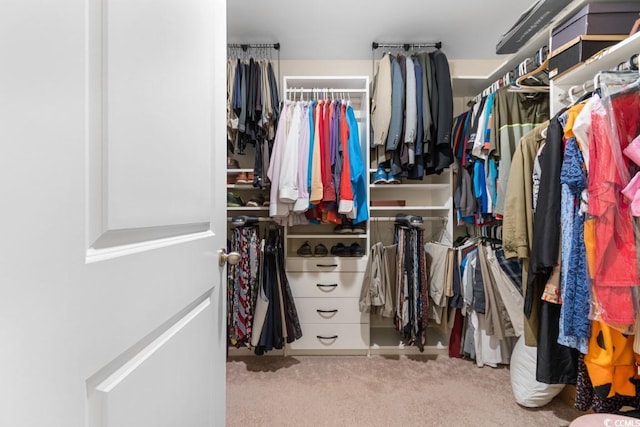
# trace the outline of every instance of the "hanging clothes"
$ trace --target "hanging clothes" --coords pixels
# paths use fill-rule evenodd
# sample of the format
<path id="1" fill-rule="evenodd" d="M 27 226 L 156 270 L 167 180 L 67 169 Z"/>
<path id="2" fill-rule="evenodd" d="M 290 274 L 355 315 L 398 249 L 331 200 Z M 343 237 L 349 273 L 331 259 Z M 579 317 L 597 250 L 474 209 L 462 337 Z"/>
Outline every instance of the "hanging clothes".
<path id="1" fill-rule="evenodd" d="M 423 238 L 424 230 L 417 228 L 395 224 L 395 242 L 398 249 L 396 305 L 396 327 L 409 344 L 417 346 L 423 352 L 426 341 L 426 332 L 429 306 L 428 295 L 427 263 L 425 255 Z"/>
<path id="2" fill-rule="evenodd" d="M 394 299 L 396 292 L 395 285 L 391 278 L 395 279 L 395 269 L 391 270 L 389 258 L 395 261 L 397 248 L 397 245 L 385 246 L 382 242 L 377 242 L 371 248 L 365 273 L 359 301 L 360 312 L 367 313 L 377 314 L 382 317 L 393 317 L 395 308 Z"/>
<path id="3" fill-rule="evenodd" d="M 228 58 L 227 63 L 227 151 L 232 154 L 244 155 L 247 145 L 252 145 L 255 149 L 253 179 L 253 185 L 263 189 L 267 181 L 266 173 L 269 167 L 269 160 L 276 128 L 280 114 L 280 103 L 276 78 L 271 61 L 266 59 L 257 59 L 250 58 Z"/>
<path id="4" fill-rule="evenodd" d="M 354 224 L 364 223 L 370 217 L 367 197 L 368 175 L 363 158 L 358 121 L 350 101 L 342 100 L 319 99 L 310 101 L 285 101 L 277 129 L 267 175 L 271 183 L 270 217 L 277 223 L 291 225 L 311 223 L 330 223 L 339 224 L 348 221 Z"/>
<path id="5" fill-rule="evenodd" d="M 228 249 L 240 253 L 240 259 L 237 265 L 228 265 L 227 284 L 227 332 L 229 345 L 237 347 L 251 347 L 258 356 L 274 349 L 282 349 L 284 344 L 293 342 L 302 336 L 299 320 L 284 268 L 284 259 L 280 230 L 270 229 L 266 239 L 260 239 L 258 225 L 234 227 L 232 231 Z"/>
<path id="6" fill-rule="evenodd" d="M 229 344 L 237 347 L 249 346 L 252 336 L 253 314 L 257 296 L 257 292 L 259 279 L 261 250 L 258 226 L 253 226 L 233 228 L 232 232 L 229 250 L 240 253 L 240 259 L 237 264 L 228 266 L 227 273 L 227 305 L 228 309 L 227 313 L 228 337 Z"/>
<path id="7" fill-rule="evenodd" d="M 395 55 L 385 53 L 379 63 L 373 82 L 373 94 L 371 106 L 372 157 L 377 165 L 386 169 L 396 178 L 405 177 L 409 179 L 421 180 L 425 175 L 438 174 L 451 165 L 453 161 L 451 130 L 453 123 L 453 98 L 448 60 L 442 51 L 439 49 L 432 52 L 422 52 L 407 56 L 403 54 Z"/>

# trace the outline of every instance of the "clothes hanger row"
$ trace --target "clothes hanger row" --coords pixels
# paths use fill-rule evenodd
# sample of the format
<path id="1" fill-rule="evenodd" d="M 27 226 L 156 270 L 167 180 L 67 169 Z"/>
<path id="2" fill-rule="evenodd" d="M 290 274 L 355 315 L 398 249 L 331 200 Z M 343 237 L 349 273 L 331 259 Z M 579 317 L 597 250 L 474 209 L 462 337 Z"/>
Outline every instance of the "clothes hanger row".
<path id="1" fill-rule="evenodd" d="M 287 94 L 287 99 L 291 101 L 306 101 L 305 94 L 309 94 L 309 100 L 333 100 L 331 101 L 340 100 L 350 103 L 351 101 L 349 92 L 341 89 L 317 88 L 289 88 L 286 90 Z M 297 100 L 296 94 L 300 94 Z"/>
<path id="2" fill-rule="evenodd" d="M 274 49 L 279 55 L 280 49 L 280 43 L 274 43 L 270 44 L 262 43 L 256 44 L 227 44 L 227 53 L 229 58 L 250 59 L 248 58 L 269 59 L 273 59 Z"/>
<path id="3" fill-rule="evenodd" d="M 638 54 L 634 54 L 626 61 L 620 63 L 612 70 L 599 71 L 593 78 L 586 81 L 581 85 L 575 85 L 570 87 L 566 93 L 565 98 L 569 100 L 570 106 L 581 102 L 589 98 L 594 92 L 606 96 L 610 95 L 628 84 L 636 82 L 640 77 L 638 70 Z M 602 93 L 602 85 L 607 85 L 607 93 Z"/>
<path id="4" fill-rule="evenodd" d="M 477 103 L 483 98 L 503 87 L 509 87 L 510 91 L 526 92 L 531 93 L 549 91 L 548 76 L 548 57 L 549 51 L 547 46 L 543 46 L 531 57 L 527 57 L 512 70 L 507 71 L 505 75 L 494 82 L 471 100 L 470 104 Z"/>

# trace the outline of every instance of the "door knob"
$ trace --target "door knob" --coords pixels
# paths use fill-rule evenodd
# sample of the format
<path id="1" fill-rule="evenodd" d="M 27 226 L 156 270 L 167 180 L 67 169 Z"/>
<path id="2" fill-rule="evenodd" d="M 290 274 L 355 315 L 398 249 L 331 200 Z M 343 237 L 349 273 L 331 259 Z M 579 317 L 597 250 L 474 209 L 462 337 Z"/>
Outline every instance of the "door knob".
<path id="1" fill-rule="evenodd" d="M 218 251 L 219 255 L 219 266 L 222 267 L 227 263 L 231 265 L 234 265 L 238 263 L 241 257 L 241 255 L 237 252 L 231 252 L 227 254 L 226 249 L 223 248 Z"/>

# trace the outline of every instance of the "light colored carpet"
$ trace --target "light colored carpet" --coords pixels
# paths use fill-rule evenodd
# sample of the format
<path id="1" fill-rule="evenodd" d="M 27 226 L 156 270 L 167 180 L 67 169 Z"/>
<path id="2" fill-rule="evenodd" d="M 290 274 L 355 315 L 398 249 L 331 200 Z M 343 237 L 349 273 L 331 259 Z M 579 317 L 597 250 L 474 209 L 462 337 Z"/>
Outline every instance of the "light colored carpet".
<path id="1" fill-rule="evenodd" d="M 373 426 L 565 426 L 582 414 L 558 399 L 542 408 L 530 409 L 519 406 L 512 396 L 509 368 L 503 367 L 494 369 L 489 367 L 479 368 L 472 361 L 449 358 L 445 356 L 265 356 L 261 357 L 231 357 L 227 363 L 227 426 Z"/>

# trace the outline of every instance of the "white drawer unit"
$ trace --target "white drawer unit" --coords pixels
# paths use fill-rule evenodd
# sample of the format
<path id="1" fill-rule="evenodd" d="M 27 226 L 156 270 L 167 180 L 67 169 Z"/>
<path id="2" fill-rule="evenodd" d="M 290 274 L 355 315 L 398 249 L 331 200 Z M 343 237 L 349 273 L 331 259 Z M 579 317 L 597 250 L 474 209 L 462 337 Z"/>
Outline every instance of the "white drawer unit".
<path id="1" fill-rule="evenodd" d="M 318 272 L 288 272 L 287 275 L 292 293 L 295 298 L 306 297 L 318 297 L 323 298 L 328 297 L 332 297 L 336 298 L 351 297 L 359 298 L 365 273 L 345 272 L 347 273 L 337 272 L 322 273 Z"/>
<path id="2" fill-rule="evenodd" d="M 367 264 L 367 257 L 329 257 L 287 257 L 286 262 L 287 276 L 296 307 L 302 330 L 303 338 L 287 345 L 287 353 L 304 354 L 361 354 L 369 351 L 369 313 L 361 313 L 359 309 L 359 300 Z"/>
<path id="3" fill-rule="evenodd" d="M 314 323 L 323 324 L 331 324 L 335 323 L 354 324 L 367 323 L 368 319 L 368 315 L 359 312 L 359 298 L 328 298 L 297 298 L 295 302 L 299 317 L 301 323 L 306 324 Z"/>
<path id="4" fill-rule="evenodd" d="M 367 257 L 339 257 L 333 256 L 317 257 L 288 257 L 286 260 L 286 271 L 291 272 L 365 272 L 367 263 Z"/>
<path id="5" fill-rule="evenodd" d="M 303 337 L 290 344 L 289 348 L 294 351 L 299 350 L 362 350 L 367 351 L 369 348 L 369 324 L 303 324 Z"/>

